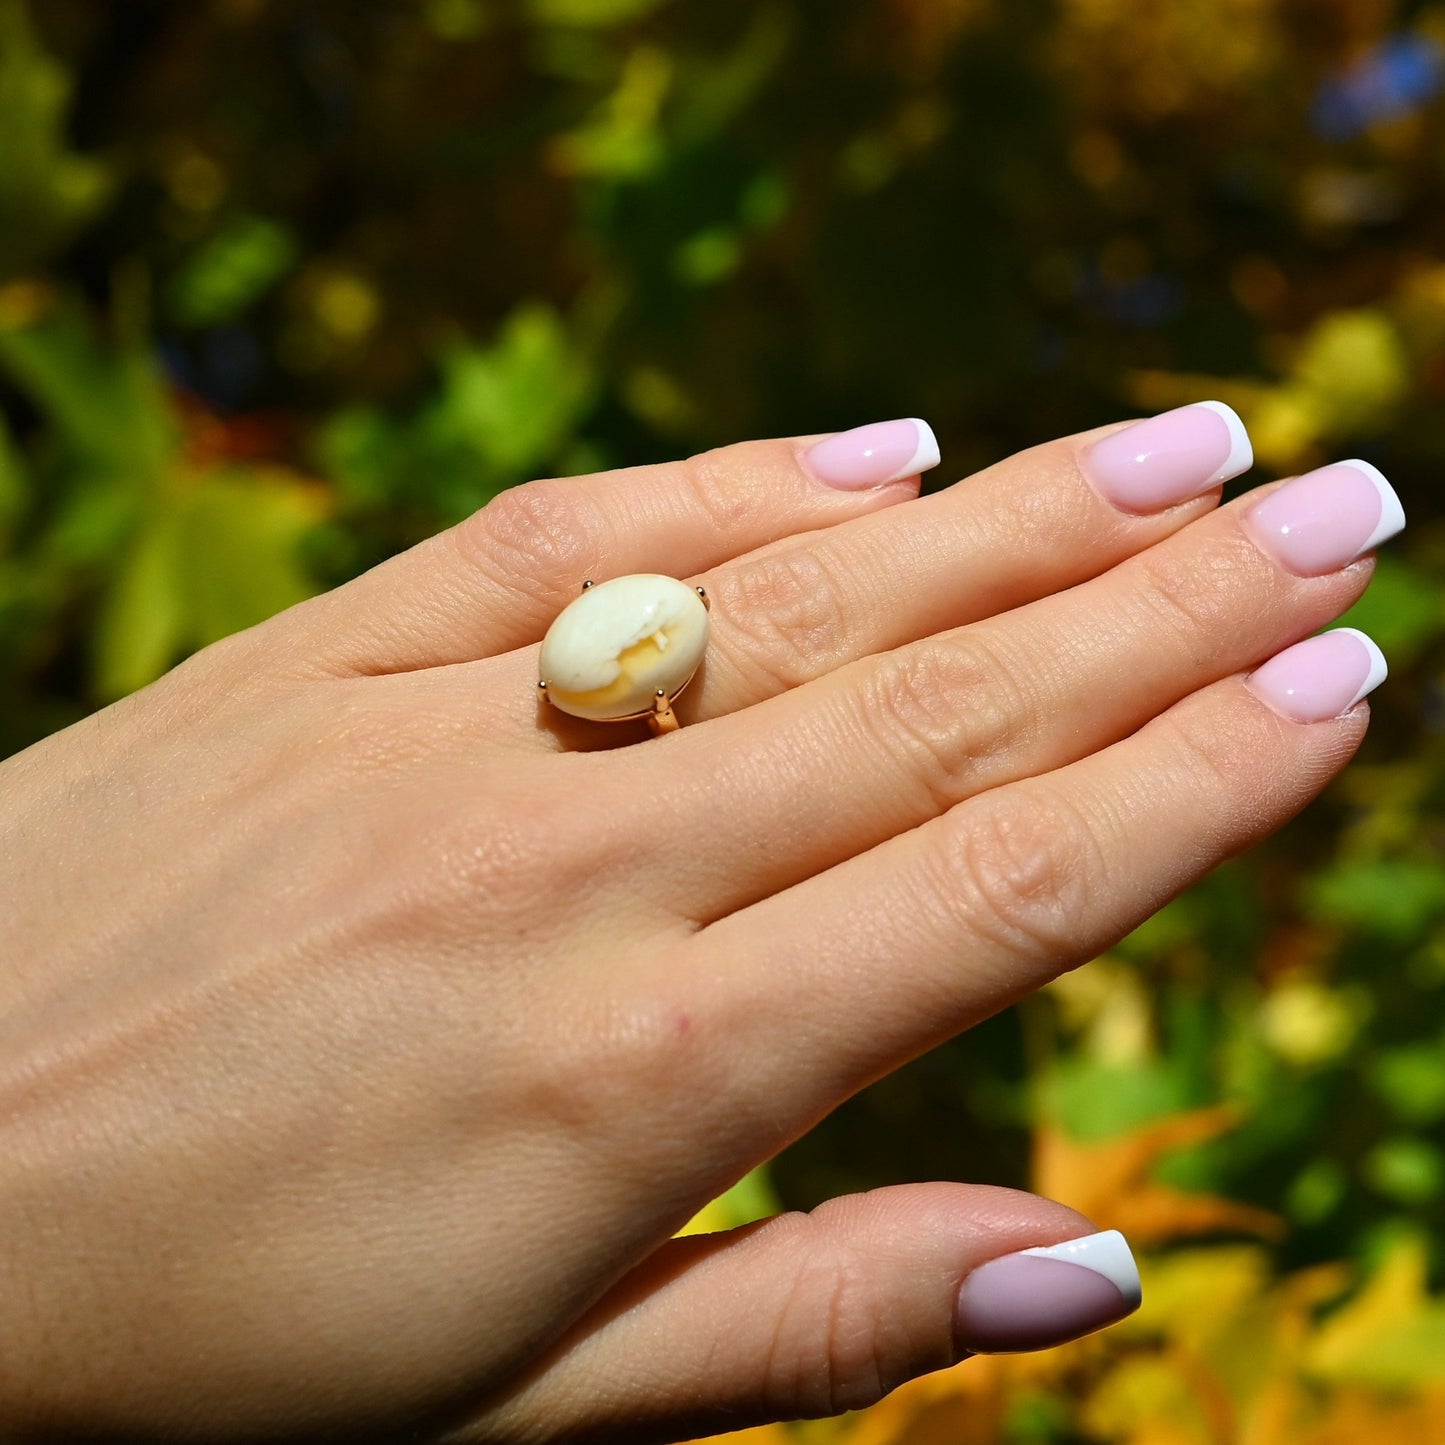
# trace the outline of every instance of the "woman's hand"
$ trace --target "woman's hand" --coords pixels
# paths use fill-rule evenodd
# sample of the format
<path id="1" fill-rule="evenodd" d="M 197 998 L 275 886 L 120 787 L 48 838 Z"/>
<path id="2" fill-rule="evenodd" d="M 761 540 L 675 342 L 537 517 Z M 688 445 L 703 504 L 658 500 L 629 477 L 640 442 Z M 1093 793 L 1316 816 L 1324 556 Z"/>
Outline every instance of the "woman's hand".
<path id="1" fill-rule="evenodd" d="M 1145 424 L 1041 446 L 928 499 L 915 499 L 928 433 L 906 422 L 826 441 L 748 443 L 678 464 L 526 486 L 353 583 L 208 650 L 154 685 L 0 768 L 0 888 L 7 924 L 0 1021 L 0 1435 L 25 1438 L 644 1440 L 859 1406 L 970 1349 L 1044 1345 L 1127 1312 L 1127 1281 L 1038 1257 L 979 1265 L 1095 1232 L 1070 1209 L 1009 1191 L 951 1184 L 889 1189 L 716 1238 L 669 1240 L 696 1208 L 868 1082 L 1107 948 L 1174 894 L 1296 813 L 1345 763 L 1363 737 L 1373 654 L 1351 634 L 1305 645 L 1246 682 L 1243 674 L 1325 624 L 1361 595 L 1372 565 L 1352 558 L 1389 531 L 1392 496 L 1361 468 L 1338 468 L 1217 510 L 1219 479 L 1249 465 L 1241 429 L 1221 409 L 1191 408 Z M 537 697 L 536 645 L 584 579 L 660 571 L 705 584 L 713 602 L 711 648 L 672 737 L 562 717 Z"/>

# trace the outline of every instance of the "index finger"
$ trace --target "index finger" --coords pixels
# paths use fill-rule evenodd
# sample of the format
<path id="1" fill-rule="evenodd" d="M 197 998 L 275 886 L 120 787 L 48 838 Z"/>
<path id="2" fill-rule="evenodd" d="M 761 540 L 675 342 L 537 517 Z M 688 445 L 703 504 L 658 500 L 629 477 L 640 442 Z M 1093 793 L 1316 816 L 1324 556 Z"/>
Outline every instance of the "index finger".
<path id="1" fill-rule="evenodd" d="M 504 492 L 463 522 L 417 545 L 326 596 L 317 598 L 265 625 L 272 641 L 284 644 L 293 667 L 309 675 L 360 676 L 406 672 L 493 657 L 539 641 L 558 612 L 576 597 L 583 582 L 645 571 L 686 578 L 791 534 L 826 527 L 915 497 L 919 476 L 939 463 L 938 443 L 926 422 L 908 418 L 865 426 L 834 436 L 748 442 L 706 452 L 685 460 L 575 477 L 537 480 Z"/>

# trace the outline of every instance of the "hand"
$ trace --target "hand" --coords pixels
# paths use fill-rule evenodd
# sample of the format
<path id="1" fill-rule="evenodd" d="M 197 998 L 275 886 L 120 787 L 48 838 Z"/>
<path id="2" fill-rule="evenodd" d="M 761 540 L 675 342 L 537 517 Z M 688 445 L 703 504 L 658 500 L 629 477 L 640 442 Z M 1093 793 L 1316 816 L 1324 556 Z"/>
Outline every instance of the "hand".
<path id="1" fill-rule="evenodd" d="M 826 441 L 748 443 L 677 464 L 529 485 L 351 584 L 199 654 L 156 685 L 9 761 L 0 772 L 0 890 L 8 923 L 0 1003 L 0 1433 L 6 1438 L 645 1440 L 858 1406 L 970 1349 L 1044 1345 L 1127 1312 L 1129 1301 L 1074 1265 L 999 1259 L 1096 1231 L 1068 1208 L 1008 1191 L 950 1184 L 888 1189 L 724 1236 L 669 1241 L 695 1209 L 867 1083 L 1106 948 L 1181 889 L 1290 818 L 1344 765 L 1364 735 L 1371 652 L 1352 634 L 1305 644 L 1245 681 L 1241 673 L 1306 637 L 1360 596 L 1373 564 L 1350 559 L 1389 530 L 1387 486 L 1345 467 L 1219 509 L 1217 479 L 1248 464 L 1242 432 L 1216 409 L 1192 408 L 1149 423 L 1042 446 L 927 499 L 915 498 L 927 435 L 905 423 Z M 674 736 L 566 719 L 537 698 L 536 644 L 582 582 L 646 570 L 690 578 L 711 594 L 713 639 Z"/>

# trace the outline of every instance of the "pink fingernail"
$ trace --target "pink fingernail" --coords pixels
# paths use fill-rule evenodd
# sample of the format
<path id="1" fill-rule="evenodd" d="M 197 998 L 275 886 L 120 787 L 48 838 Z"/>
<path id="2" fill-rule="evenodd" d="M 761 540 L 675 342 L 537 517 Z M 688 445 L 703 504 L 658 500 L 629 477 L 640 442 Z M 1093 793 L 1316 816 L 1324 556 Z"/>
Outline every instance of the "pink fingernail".
<path id="1" fill-rule="evenodd" d="M 1245 515 L 1245 524 L 1261 547 L 1297 576 L 1318 576 L 1341 568 L 1400 532 L 1405 526 L 1404 510 L 1396 493 L 1379 469 L 1361 460 L 1348 460 L 1307 473 L 1268 495 Z"/>
<path id="2" fill-rule="evenodd" d="M 1277 654 L 1245 679 L 1247 686 L 1271 708 L 1296 722 L 1311 723 L 1338 717 L 1349 710 L 1387 678 L 1387 662 L 1377 645 L 1363 632 L 1350 628 L 1337 628 L 1308 639 Z"/>
<path id="3" fill-rule="evenodd" d="M 1109 436 L 1089 448 L 1080 460 L 1087 477 L 1109 502 L 1127 511 L 1146 514 L 1180 503 L 1248 470 L 1253 464 L 1252 447 L 1243 422 L 1231 408 L 1217 401 L 1205 401 L 1158 415 Z"/>
<path id="4" fill-rule="evenodd" d="M 803 462 L 816 478 L 833 487 L 845 490 L 861 490 L 881 486 L 931 469 L 939 464 L 940 452 L 933 430 L 922 419 L 910 418 L 870 424 L 838 434 L 817 443 L 804 454 Z"/>
<path id="5" fill-rule="evenodd" d="M 1028 1249 L 987 1262 L 970 1272 L 961 1288 L 956 1313 L 956 1338 L 962 1347 L 974 1353 L 1006 1353 L 1047 1348 L 1114 1323 L 1138 1309 L 1142 1296 L 1138 1271 L 1126 1240 L 1116 1231 L 1106 1231 L 1052 1246 Z"/>

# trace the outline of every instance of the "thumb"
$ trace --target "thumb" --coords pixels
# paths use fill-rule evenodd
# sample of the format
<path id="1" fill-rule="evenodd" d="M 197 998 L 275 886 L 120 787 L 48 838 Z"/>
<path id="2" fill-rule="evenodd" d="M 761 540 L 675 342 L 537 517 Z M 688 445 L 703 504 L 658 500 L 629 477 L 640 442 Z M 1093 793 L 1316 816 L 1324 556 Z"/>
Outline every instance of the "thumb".
<path id="1" fill-rule="evenodd" d="M 1126 1242 L 1061 1205 L 1011 1190 L 948 1183 L 887 1188 L 832 1200 L 810 1214 L 789 1214 L 721 1234 L 675 1239 L 622 1281 L 503 1402 L 451 1441 L 668 1441 L 787 1419 L 823 1417 L 869 1406 L 912 1377 L 949 1366 L 971 1353 L 1042 1349 L 1114 1323 L 1140 1304 L 1139 1277 Z"/>

